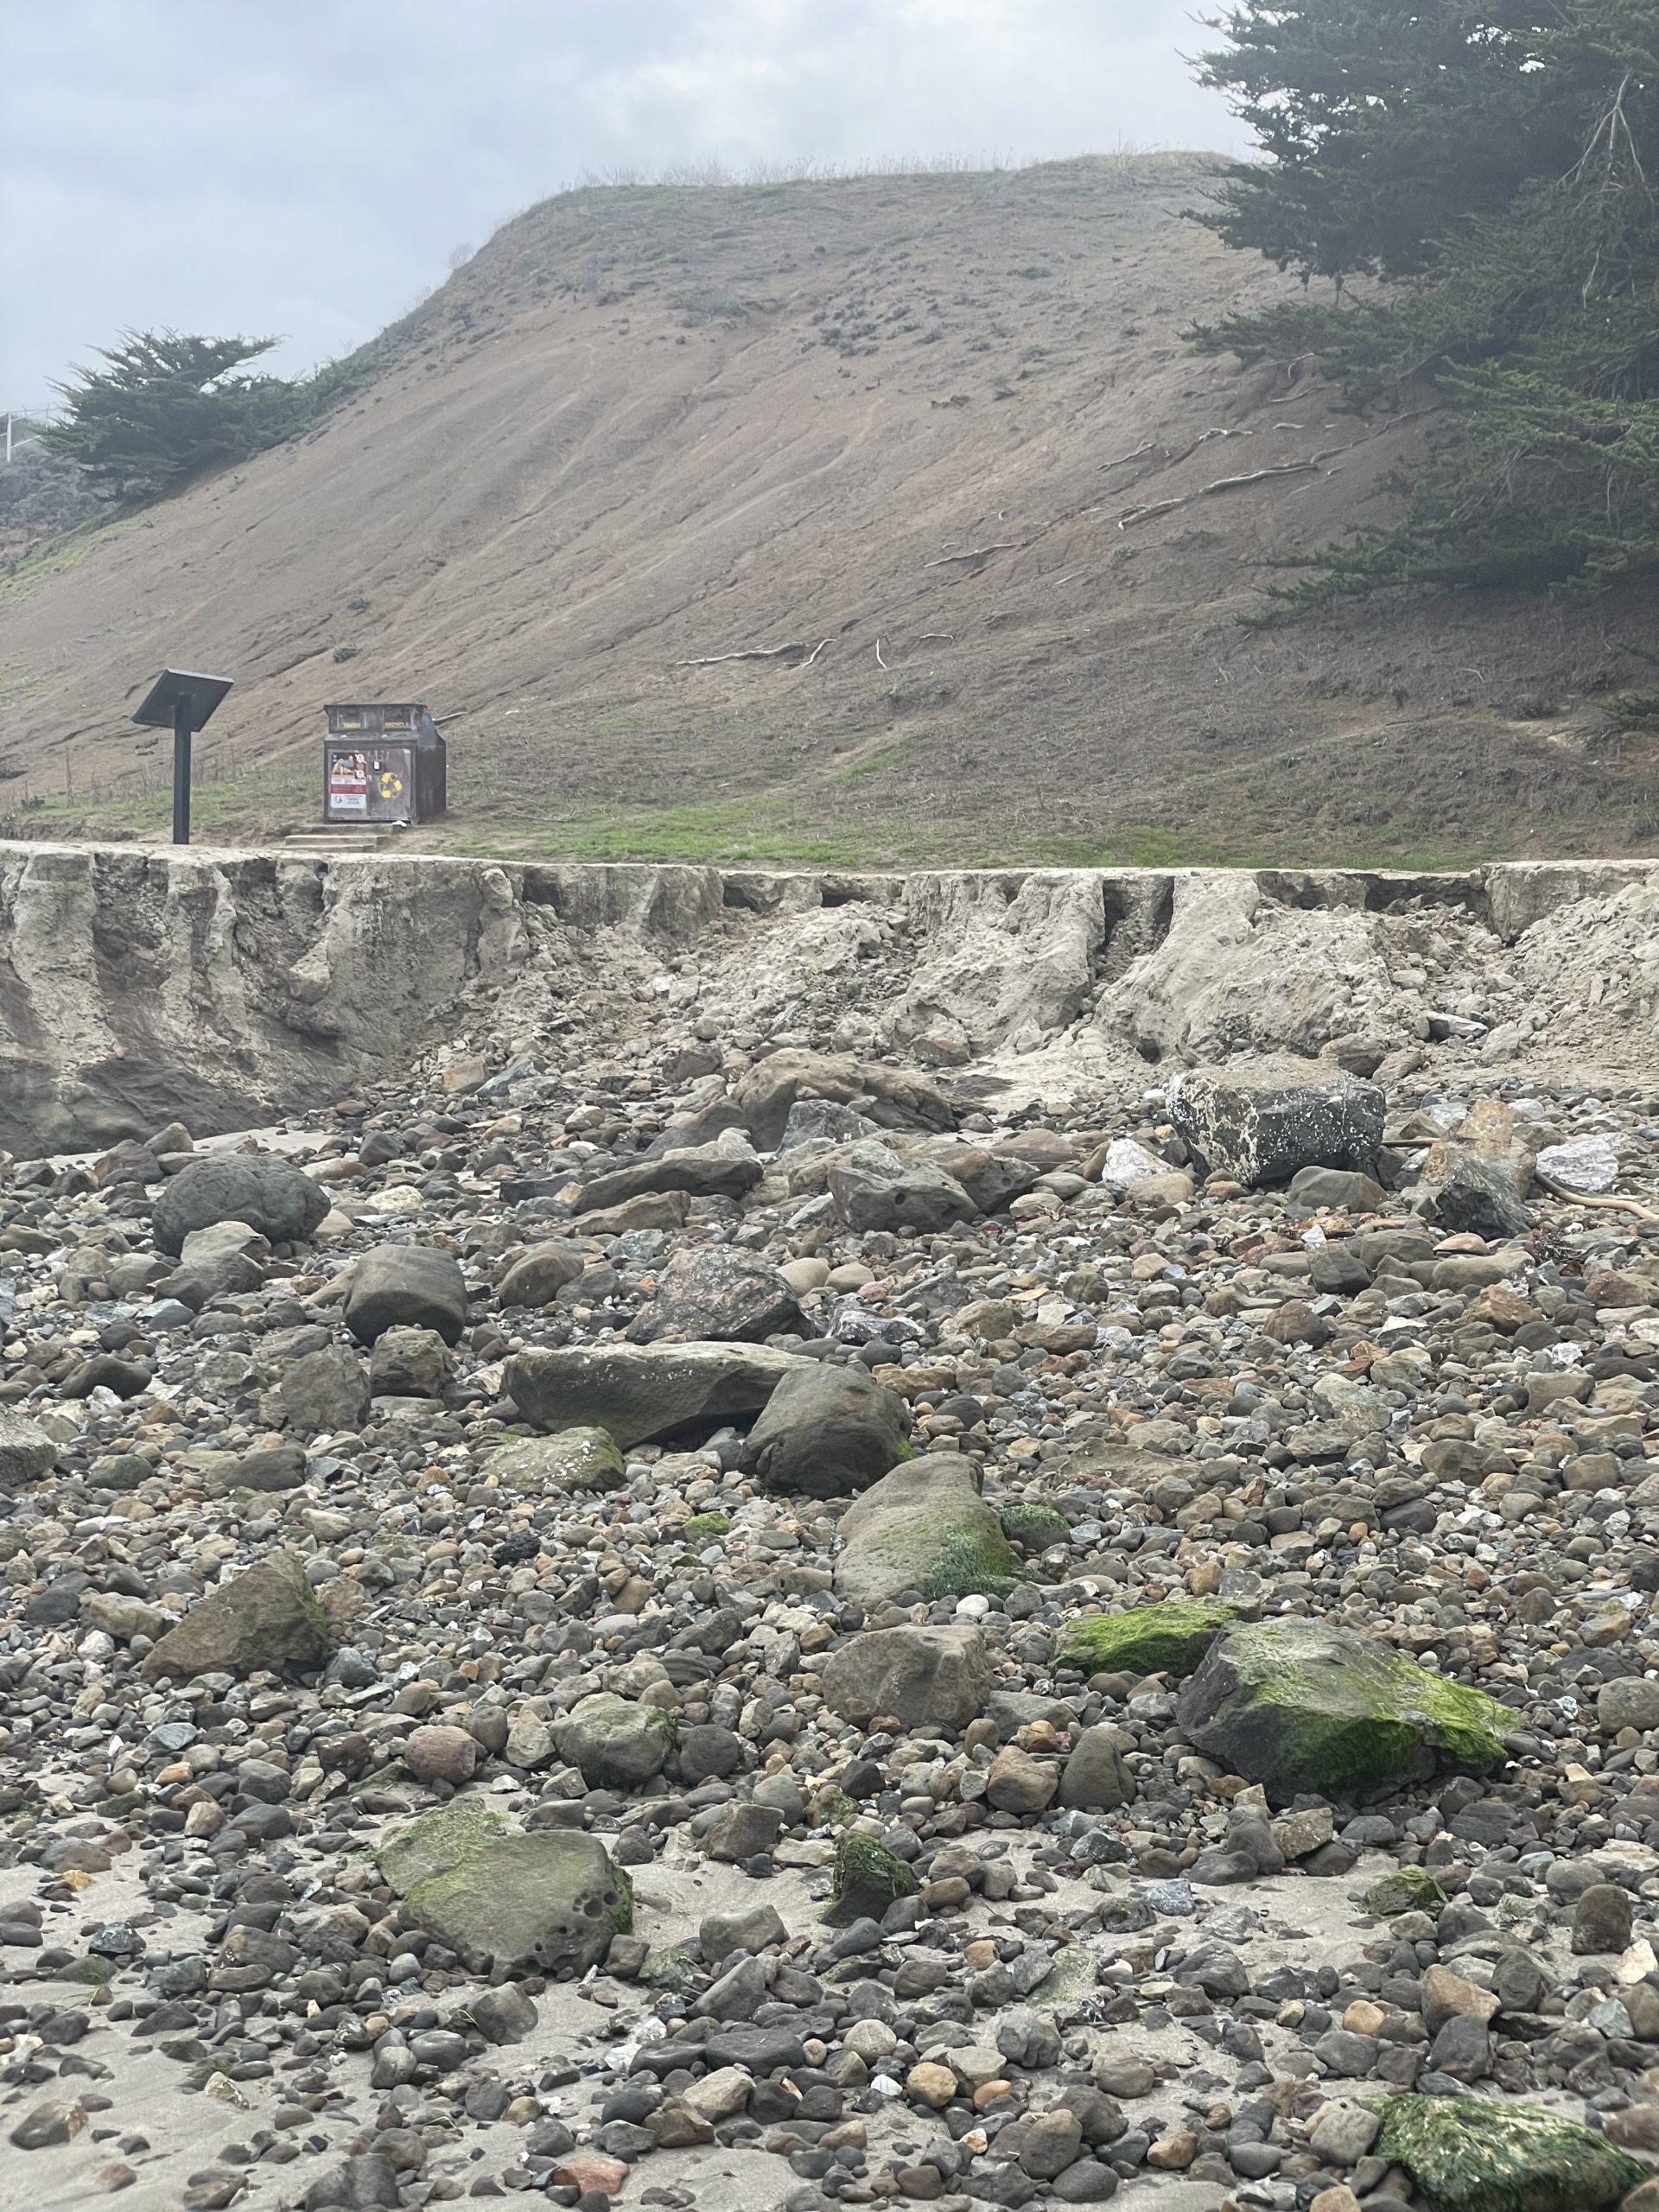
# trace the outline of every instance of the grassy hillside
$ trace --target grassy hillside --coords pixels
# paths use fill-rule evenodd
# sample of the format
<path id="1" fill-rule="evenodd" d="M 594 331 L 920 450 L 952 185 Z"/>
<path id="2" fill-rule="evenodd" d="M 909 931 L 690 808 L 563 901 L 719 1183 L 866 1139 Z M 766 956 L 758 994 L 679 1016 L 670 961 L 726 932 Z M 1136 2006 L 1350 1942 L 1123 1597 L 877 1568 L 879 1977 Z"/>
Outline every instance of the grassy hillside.
<path id="1" fill-rule="evenodd" d="M 376 348 L 385 372 L 308 435 L 143 516 L 54 541 L 0 579 L 0 815 L 11 828 L 163 830 L 162 752 L 127 716 L 162 661 L 225 670 L 238 686 L 202 744 L 204 835 L 271 835 L 315 818 L 322 703 L 339 697 L 425 697 L 450 738 L 452 819 L 421 838 L 464 849 L 847 861 L 1321 859 L 1426 862 L 1509 854 L 1659 849 L 1659 740 L 1612 725 L 1609 696 L 1652 688 L 1659 622 L 1643 603 L 1440 598 L 1344 611 L 1266 634 L 1243 628 L 1266 562 L 1377 513 L 1384 478 L 1426 424 L 1360 421 L 1318 385 L 1185 349 L 1189 324 L 1275 296 L 1284 281 L 1181 218 L 1206 181 L 1200 156 L 1156 156 L 965 174 L 742 186 L 602 188 L 563 194 L 520 216 Z"/>

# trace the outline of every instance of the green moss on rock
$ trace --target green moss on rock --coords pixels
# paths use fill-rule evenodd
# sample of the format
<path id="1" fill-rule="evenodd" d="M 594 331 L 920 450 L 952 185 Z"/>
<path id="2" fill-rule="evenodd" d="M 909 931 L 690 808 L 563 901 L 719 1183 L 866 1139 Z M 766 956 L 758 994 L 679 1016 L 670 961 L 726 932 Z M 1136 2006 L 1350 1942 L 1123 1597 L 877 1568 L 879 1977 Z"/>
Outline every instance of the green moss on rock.
<path id="1" fill-rule="evenodd" d="M 1233 1627 L 1213 1646 L 1183 1691 L 1177 1722 L 1197 1748 L 1227 1762 L 1235 1772 L 1262 1783 L 1273 1802 L 1286 1802 L 1299 1791 L 1364 1799 L 1448 1770 L 1484 1774 L 1504 1763 L 1503 1733 L 1515 1724 L 1511 1713 L 1483 1693 L 1445 1680 L 1379 1639 L 1313 1619 L 1287 1618 Z"/>
<path id="2" fill-rule="evenodd" d="M 102 1987 L 114 1979 L 118 1967 L 113 1961 L 96 1955 L 89 1954 L 73 1961 L 61 1968 L 56 1979 L 92 1987 Z"/>
<path id="3" fill-rule="evenodd" d="M 1064 1516 L 1052 1508 L 1042 1504 L 1027 1503 L 1002 1509 L 998 1516 L 1004 1535 L 1029 1552 L 1070 1542 L 1071 1529 Z"/>
<path id="4" fill-rule="evenodd" d="M 702 1989 L 706 1979 L 695 1961 L 683 1949 L 671 1947 L 651 1949 L 637 1979 L 645 1986 L 680 1994 L 691 1994 Z"/>
<path id="5" fill-rule="evenodd" d="M 680 1533 L 683 1539 L 694 1544 L 702 1544 L 728 1533 L 731 1524 L 729 1517 L 721 1512 L 709 1511 L 692 1516 L 683 1524 Z"/>
<path id="6" fill-rule="evenodd" d="M 1417 1866 L 1405 1866 L 1378 1880 L 1364 1895 L 1363 1904 L 1365 1911 L 1378 1917 L 1392 1917 L 1411 1910 L 1436 1911 L 1446 1902 L 1446 1894 L 1427 1870 Z"/>
<path id="7" fill-rule="evenodd" d="M 1641 2163 L 1586 2126 L 1535 2107 L 1503 2104 L 1472 2096 L 1439 2097 L 1404 2094 L 1388 2101 L 1376 2154 L 1404 2168 L 1440 2212 L 1586 2212 L 1613 2204 L 1646 2177 Z"/>
<path id="8" fill-rule="evenodd" d="M 1188 1675 L 1197 1667 L 1217 1634 L 1232 1618 L 1232 1607 L 1219 1601 L 1198 1599 L 1134 1608 L 1118 1613 L 1072 1622 L 1057 1634 L 1052 1654 L 1052 1665 L 1090 1675 L 1103 1673 Z"/>
<path id="9" fill-rule="evenodd" d="M 894 1899 L 914 1893 L 917 1885 L 911 1869 L 905 1861 L 863 1832 L 851 1829 L 838 1839 L 833 1866 L 830 1904 L 823 1916 L 830 1925 L 846 1926 L 863 1917 L 880 1919 Z"/>
<path id="10" fill-rule="evenodd" d="M 563 1829 L 546 1829 L 491 1838 L 447 1870 L 412 1886 L 403 1900 L 404 1915 L 457 1955 L 468 1971 L 476 1974 L 535 1971 L 554 1977 L 577 1977 L 603 1959 L 615 1935 L 631 1931 L 634 1902 L 626 1871 L 612 1863 L 597 1837 Z"/>
<path id="11" fill-rule="evenodd" d="M 1004 1596 L 1021 1575 L 1021 1563 L 999 1528 L 992 1526 L 955 1531 L 946 1537 L 920 1586 L 927 1601 L 974 1595 Z"/>
<path id="12" fill-rule="evenodd" d="M 373 1854 L 381 1875 L 400 1897 L 414 1887 L 451 1869 L 487 1841 L 510 1833 L 507 1821 L 478 1797 L 463 1795 L 386 1834 Z"/>
<path id="13" fill-rule="evenodd" d="M 812 1800 L 811 1816 L 813 1825 L 824 1827 L 839 1827 L 855 1819 L 859 1809 L 856 1801 L 833 1784 L 826 1784 Z"/>
<path id="14" fill-rule="evenodd" d="M 630 1875 L 621 1864 L 613 1859 L 611 1871 L 617 1886 L 618 1901 L 610 1916 L 610 1921 L 613 1935 L 628 1935 L 633 1931 L 635 1911 L 635 1891 Z"/>

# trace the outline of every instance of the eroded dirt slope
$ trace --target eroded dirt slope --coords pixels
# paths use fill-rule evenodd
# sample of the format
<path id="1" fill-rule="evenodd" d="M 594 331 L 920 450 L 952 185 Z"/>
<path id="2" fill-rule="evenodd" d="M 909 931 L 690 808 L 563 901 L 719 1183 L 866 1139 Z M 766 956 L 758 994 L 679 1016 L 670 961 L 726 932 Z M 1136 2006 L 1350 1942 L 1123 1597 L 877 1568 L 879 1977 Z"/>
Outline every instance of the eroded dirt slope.
<path id="1" fill-rule="evenodd" d="M 13 576 L 0 603 L 9 798 L 86 798 L 162 765 L 127 718 L 159 662 L 224 667 L 239 685 L 203 748 L 207 767 L 235 759 L 244 789 L 207 823 L 221 835 L 308 817 L 321 703 L 335 696 L 424 696 L 453 740 L 454 837 L 546 849 L 665 851 L 830 858 L 1427 858 L 1649 848 L 1659 811 L 1644 740 L 1608 741 L 1599 697 L 1643 683 L 1655 626 L 1640 607 L 1452 601 L 1346 613 L 1265 636 L 1240 629 L 1269 561 L 1378 513 L 1377 486 L 1426 425 L 1361 423 L 1317 385 L 1187 351 L 1182 332 L 1284 282 L 1182 218 L 1206 182 L 1199 157 L 1053 164 L 1020 172 L 730 188 L 583 191 L 519 217 L 387 340 L 394 366 L 311 437 Z M 793 646 L 769 659 L 691 664 L 746 649 Z"/>

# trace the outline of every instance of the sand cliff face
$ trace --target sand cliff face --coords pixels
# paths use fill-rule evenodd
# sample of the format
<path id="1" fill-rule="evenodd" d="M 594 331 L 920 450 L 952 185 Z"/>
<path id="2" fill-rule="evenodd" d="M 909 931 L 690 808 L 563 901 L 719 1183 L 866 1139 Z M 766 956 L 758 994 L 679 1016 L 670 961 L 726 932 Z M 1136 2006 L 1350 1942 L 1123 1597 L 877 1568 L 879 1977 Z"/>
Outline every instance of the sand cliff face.
<path id="1" fill-rule="evenodd" d="M 341 859 L 31 844 L 0 847 L 0 1144 L 20 1154 L 106 1143 L 180 1116 L 198 1134 L 245 1126 L 406 1066 L 430 1050 L 547 1050 L 575 1028 L 618 1046 L 668 1024 L 723 1039 L 840 1043 L 949 1069 L 1059 1053 L 1109 1073 L 1251 1054 L 1334 1055 L 1347 1065 L 1413 1050 L 1489 1062 L 1629 1071 L 1659 1065 L 1649 1026 L 1659 1001 L 1659 863 L 1515 864 L 1453 875 L 1410 877 L 1346 871 L 1021 870 L 861 875 L 572 862 L 510 866 L 451 859 Z"/>

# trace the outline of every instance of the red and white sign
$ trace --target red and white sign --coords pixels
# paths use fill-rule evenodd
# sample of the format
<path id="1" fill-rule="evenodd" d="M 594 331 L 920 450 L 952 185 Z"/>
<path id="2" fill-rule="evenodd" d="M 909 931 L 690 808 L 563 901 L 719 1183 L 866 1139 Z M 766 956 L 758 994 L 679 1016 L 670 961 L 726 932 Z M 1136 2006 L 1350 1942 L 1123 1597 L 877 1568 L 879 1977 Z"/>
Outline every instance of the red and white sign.
<path id="1" fill-rule="evenodd" d="M 365 754 L 360 752 L 332 753 L 330 760 L 327 798 L 329 812 L 367 812 L 368 765 Z"/>

